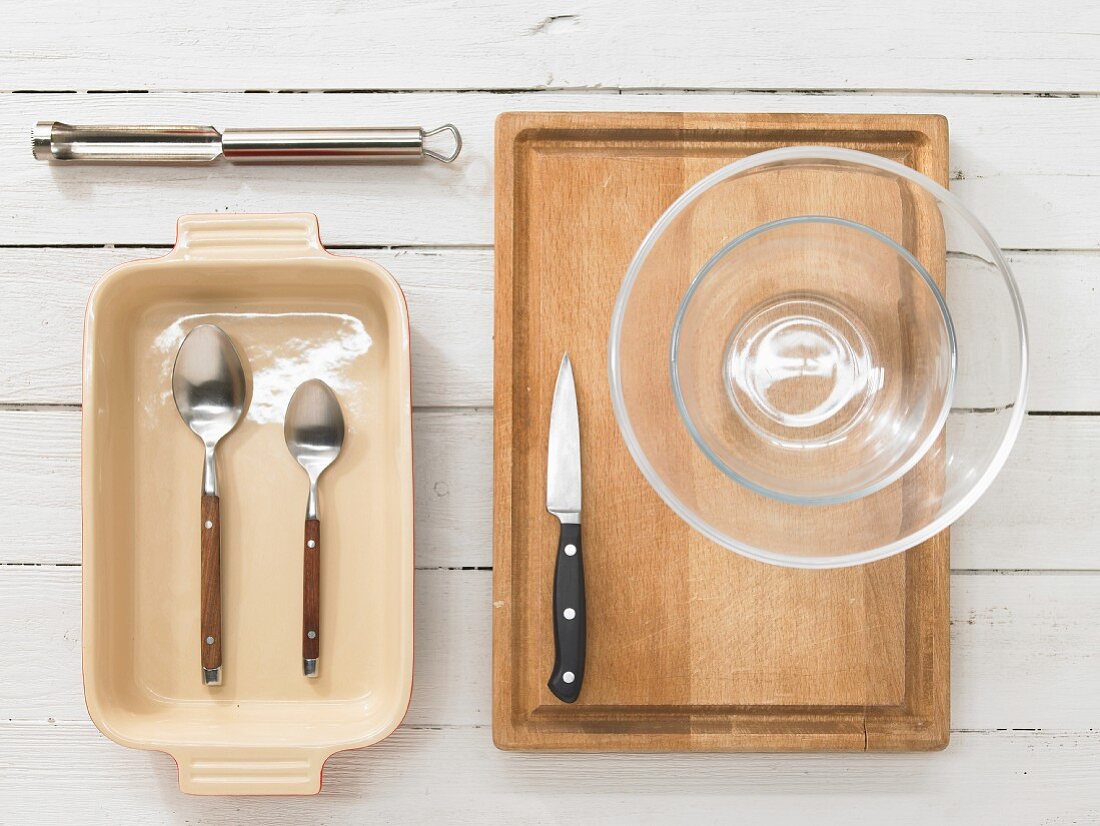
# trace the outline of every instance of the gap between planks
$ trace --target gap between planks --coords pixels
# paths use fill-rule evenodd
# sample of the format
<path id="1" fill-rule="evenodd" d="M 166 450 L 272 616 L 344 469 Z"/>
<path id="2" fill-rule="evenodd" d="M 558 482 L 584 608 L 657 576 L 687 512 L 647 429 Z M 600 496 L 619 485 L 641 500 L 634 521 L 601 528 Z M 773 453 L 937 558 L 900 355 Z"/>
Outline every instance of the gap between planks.
<path id="1" fill-rule="evenodd" d="M 1007 736 L 1031 735 L 1053 737 L 1063 737 L 1067 735 L 1088 735 L 1098 732 L 1095 728 L 994 727 L 986 728 L 960 727 L 951 729 L 951 734 L 974 735 Z M 630 752 L 578 753 L 582 758 L 608 754 L 646 759 L 646 756 L 695 755 L 726 756 L 730 759 L 738 759 L 737 755 L 789 755 L 793 756 L 832 755 L 837 758 L 861 754 L 865 752 L 764 752 L 726 752 L 717 751 L 713 752 Z M 0 737 L 4 729 L 15 728 L 49 728 L 83 730 L 95 726 L 90 720 L 58 719 L 33 720 L 9 718 L 0 722 Z M 401 723 L 400 728 L 405 731 L 468 731 L 491 730 L 492 723 L 427 724 L 423 723 Z M 505 754 L 528 755 L 539 755 L 534 751 L 501 752 Z M 915 755 L 935 756 L 938 752 L 908 752 Z M 554 752 L 540 752 L 552 756 Z M 878 754 L 890 754 L 890 752 L 878 752 Z"/>
<path id="2" fill-rule="evenodd" d="M 950 573 L 951 577 L 975 576 L 1100 576 L 1100 569 L 1072 568 L 1042 568 L 1038 569 L 1022 568 L 996 568 L 986 569 L 964 568 L 951 568 Z M 75 568 L 82 568 L 82 563 L 74 562 L 15 562 L 0 562 L 0 570 L 11 568 L 54 568 L 58 569 Z M 493 572 L 493 566 L 435 566 L 417 566 L 413 569 L 418 572 L 444 571 L 463 572 Z"/>
<path id="3" fill-rule="evenodd" d="M 83 407 L 78 403 L 56 402 L 0 402 L 0 412 L 31 412 L 80 411 Z M 411 410 L 415 413 L 456 413 L 479 414 L 493 411 L 491 406 L 477 405 L 458 405 L 454 406 L 438 405 L 414 405 Z M 1100 416 L 1100 410 L 1090 411 L 1027 410 L 1026 415 L 1030 417 L 1070 417 L 1087 418 Z M 962 412 L 988 412 L 984 410 L 962 410 Z"/>
<path id="4" fill-rule="evenodd" d="M 454 251 L 469 251 L 492 252 L 494 247 L 490 244 L 473 243 L 457 244 L 441 244 L 437 243 L 420 245 L 412 244 L 397 245 L 375 244 L 352 244 L 325 244 L 325 250 L 332 250 L 383 252 L 412 252 L 429 255 Z M 0 243 L 0 249 L 74 249 L 101 250 L 124 249 L 157 251 L 175 249 L 173 244 L 137 243 L 105 243 L 29 243 L 25 244 L 13 243 Z M 1044 249 L 1040 252 L 1063 252 L 1063 250 L 1050 250 Z M 1082 251 L 1064 250 L 1066 252 L 1093 252 L 1087 249 Z M 1013 252 L 1009 248 L 1004 248 L 1001 252 Z"/>
<path id="5" fill-rule="evenodd" d="M 406 252 L 430 255 L 455 251 L 493 252 L 495 247 L 491 244 L 473 242 L 469 243 L 384 244 L 356 243 L 326 244 L 324 249 L 331 250 L 374 252 Z M 174 249 L 174 245 L 139 242 L 127 243 L 0 243 L 0 250 L 11 249 L 45 250 L 54 249 L 109 250 L 120 249 L 159 251 Z M 1046 255 L 1053 256 L 1063 254 L 1100 256 L 1100 249 L 1084 247 L 999 247 L 1004 255 Z"/>
<path id="6" fill-rule="evenodd" d="M 1072 91 L 1003 90 L 983 89 L 864 88 L 813 88 L 779 87 L 758 88 L 733 86 L 663 87 L 537 85 L 511 88 L 443 87 L 409 89 L 403 88 L 353 88 L 345 89 L 323 88 L 225 89 L 217 88 L 99 89 L 67 90 L 35 89 L 14 89 L 0 90 L 0 94 L 27 95 L 225 94 L 298 94 L 379 95 L 426 94 L 495 94 L 500 95 L 574 93 L 592 96 L 638 96 L 688 94 L 700 95 L 803 95 L 809 97 L 832 96 L 850 96 L 871 97 L 881 95 L 901 96 L 988 97 L 1025 97 L 1073 99 L 1100 97 L 1100 90 Z"/>

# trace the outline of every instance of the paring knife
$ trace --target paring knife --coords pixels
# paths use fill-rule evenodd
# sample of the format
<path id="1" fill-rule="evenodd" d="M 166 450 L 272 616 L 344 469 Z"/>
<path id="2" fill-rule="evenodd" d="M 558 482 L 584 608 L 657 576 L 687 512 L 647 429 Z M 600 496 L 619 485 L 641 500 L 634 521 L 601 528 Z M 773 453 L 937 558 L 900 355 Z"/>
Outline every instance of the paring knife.
<path id="1" fill-rule="evenodd" d="M 567 353 L 562 360 L 555 387 L 550 418 L 547 471 L 547 510 L 559 519 L 561 526 L 556 562 L 553 599 L 555 652 L 555 664 L 547 686 L 560 701 L 571 703 L 577 701 L 583 682 L 586 648 L 585 596 L 581 538 L 581 468 L 579 422 L 574 376 L 570 359 Z"/>

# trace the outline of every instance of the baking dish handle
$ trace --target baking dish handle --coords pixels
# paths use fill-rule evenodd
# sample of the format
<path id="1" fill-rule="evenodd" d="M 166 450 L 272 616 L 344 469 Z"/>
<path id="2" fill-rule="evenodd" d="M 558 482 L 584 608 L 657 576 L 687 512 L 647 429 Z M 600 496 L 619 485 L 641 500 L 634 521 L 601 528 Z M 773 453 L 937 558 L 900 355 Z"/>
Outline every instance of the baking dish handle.
<path id="1" fill-rule="evenodd" d="M 178 769 L 180 790 L 186 793 L 201 795 L 310 795 L 320 792 L 323 763 L 328 756 L 326 751 L 284 747 L 233 747 L 198 746 L 191 748 L 172 750 Z"/>
<path id="2" fill-rule="evenodd" d="M 317 217 L 311 213 L 280 213 L 276 214 L 200 214 L 183 216 L 178 219 L 176 246 L 166 257 L 193 260 L 215 260 L 316 257 L 329 257 L 320 242 Z"/>

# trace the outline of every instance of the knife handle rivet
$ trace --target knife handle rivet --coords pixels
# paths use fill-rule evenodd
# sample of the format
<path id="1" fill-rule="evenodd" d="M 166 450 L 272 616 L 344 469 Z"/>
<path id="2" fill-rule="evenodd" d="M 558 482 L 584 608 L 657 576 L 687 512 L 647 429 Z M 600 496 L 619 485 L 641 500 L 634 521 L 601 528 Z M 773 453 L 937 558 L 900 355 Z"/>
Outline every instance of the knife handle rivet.
<path id="1" fill-rule="evenodd" d="M 315 639 L 317 636 L 317 632 L 313 630 L 311 630 L 307 633 L 307 637 L 310 639 Z"/>
<path id="2" fill-rule="evenodd" d="M 316 546 L 316 542 L 312 539 L 307 541 L 307 547 L 312 549 Z"/>
<path id="3" fill-rule="evenodd" d="M 216 639 L 212 636 L 207 636 L 205 640 L 205 641 L 207 645 L 212 645 Z"/>
<path id="4" fill-rule="evenodd" d="M 563 682 L 567 684 L 572 684 L 575 679 L 574 673 L 570 671 L 563 672 L 562 678 Z"/>
<path id="5" fill-rule="evenodd" d="M 576 554 L 577 550 L 576 546 L 573 544 L 567 544 L 564 549 L 564 553 L 568 556 L 572 557 Z"/>
<path id="6" fill-rule="evenodd" d="M 209 530 L 213 527 L 213 524 L 211 520 L 206 520 L 204 524 L 204 527 Z"/>
<path id="7" fill-rule="evenodd" d="M 563 612 L 563 617 L 567 620 L 571 620 L 575 618 L 576 614 L 575 610 L 572 608 L 566 608 Z"/>

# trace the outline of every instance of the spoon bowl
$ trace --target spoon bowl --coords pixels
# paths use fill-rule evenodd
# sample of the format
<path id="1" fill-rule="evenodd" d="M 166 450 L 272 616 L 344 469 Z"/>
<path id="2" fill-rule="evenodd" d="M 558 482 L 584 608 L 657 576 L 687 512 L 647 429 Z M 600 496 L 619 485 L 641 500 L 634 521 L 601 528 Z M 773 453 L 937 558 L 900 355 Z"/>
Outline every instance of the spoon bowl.
<path id="1" fill-rule="evenodd" d="M 321 380 L 312 379 L 299 386 L 290 400 L 284 422 L 284 438 L 291 454 L 307 473 L 310 481 L 310 496 L 307 508 L 307 519 L 317 519 L 316 487 L 320 476 L 337 457 L 342 449 L 345 427 L 342 412 L 336 396 L 329 386 Z"/>
<path id="2" fill-rule="evenodd" d="M 231 340 L 226 333 L 214 325 L 205 324 L 195 327 L 185 338 L 175 360 L 172 378 L 173 398 L 182 418 L 191 430 L 210 448 L 236 426 L 244 410 L 246 395 L 246 382 L 243 364 Z"/>

